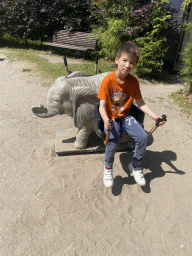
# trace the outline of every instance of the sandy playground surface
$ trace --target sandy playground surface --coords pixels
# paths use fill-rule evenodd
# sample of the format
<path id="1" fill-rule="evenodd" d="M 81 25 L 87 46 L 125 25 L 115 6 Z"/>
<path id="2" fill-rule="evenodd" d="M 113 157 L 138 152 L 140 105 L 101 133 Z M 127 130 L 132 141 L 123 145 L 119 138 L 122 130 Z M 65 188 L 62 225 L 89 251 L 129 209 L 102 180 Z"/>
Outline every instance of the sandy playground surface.
<path id="1" fill-rule="evenodd" d="M 0 256 L 7 256 L 167 256 L 192 256 L 192 161 L 192 121 L 187 115 L 182 113 L 173 101 L 167 96 L 172 92 L 182 88 L 182 84 L 174 81 L 170 84 L 152 85 L 148 83 L 141 84 L 143 97 L 150 107 L 159 115 L 165 114 L 169 117 L 166 125 L 157 129 L 153 135 L 153 143 L 147 147 L 144 170 L 147 183 L 146 187 L 141 188 L 134 180 L 127 167 L 132 157 L 132 152 L 118 152 L 115 156 L 114 170 L 115 184 L 112 189 L 106 189 L 102 182 L 103 160 L 104 154 L 97 154 L 58 156 L 54 154 L 54 141 L 55 131 L 60 128 L 73 128 L 73 120 L 65 115 L 57 116 L 47 119 L 37 118 L 31 111 L 31 107 L 41 103 L 46 105 L 48 87 L 40 86 L 45 82 L 37 74 L 29 63 L 17 62 L 9 62 L 0 50 L 0 130 Z M 145 129 L 149 130 L 154 124 L 150 117 L 145 117 Z M 31 68 L 32 72 L 22 72 L 23 68 Z"/>

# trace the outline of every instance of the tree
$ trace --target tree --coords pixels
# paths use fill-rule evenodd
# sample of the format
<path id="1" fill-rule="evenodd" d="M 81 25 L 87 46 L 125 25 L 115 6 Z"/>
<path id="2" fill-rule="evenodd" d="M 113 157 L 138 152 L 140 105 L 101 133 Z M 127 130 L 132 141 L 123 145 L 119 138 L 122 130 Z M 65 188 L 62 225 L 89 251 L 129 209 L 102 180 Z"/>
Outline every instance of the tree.
<path id="1" fill-rule="evenodd" d="M 66 28 L 66 29 L 82 31 L 90 31 L 90 24 L 97 21 L 92 14 L 91 0 L 83 0 L 79 1 L 73 0 L 53 0 L 55 1 L 47 0 L 15 0 L 17 1 L 3 0 L 1 6 L 0 12 L 1 18 L 1 31 L 12 35 L 17 37 L 21 37 L 33 39 L 38 39 L 47 36 L 48 38 L 52 38 L 53 30 Z"/>
<path id="2" fill-rule="evenodd" d="M 192 94 L 192 46 L 191 42 L 189 43 L 188 43 L 184 49 L 183 56 L 183 66 L 180 73 L 183 77 L 183 79 L 186 83 L 187 84 L 184 94 L 185 92 L 185 96 L 187 96 L 190 94 Z M 190 33 L 189 34 L 190 41 L 192 41 L 192 23 L 190 22 L 184 24 L 186 32 Z M 190 5 L 192 4 L 192 0 L 185 0 L 182 5 L 182 12 L 184 13 L 189 6 Z"/>
<path id="3" fill-rule="evenodd" d="M 150 3 L 138 8 L 134 10 L 129 12 L 129 15 L 128 26 L 124 29 L 123 34 L 130 40 L 134 40 L 139 37 L 143 37 L 146 33 L 146 32 L 150 31 L 152 27 L 152 23 L 153 13 L 156 6 L 157 5 L 153 2 L 150 2 Z"/>
<path id="4" fill-rule="evenodd" d="M 93 5 L 97 7 L 97 11 L 95 14 L 99 22 L 99 24 L 91 26 L 93 27 L 92 32 L 97 35 L 100 47 L 100 54 L 104 55 L 109 59 L 114 59 L 119 44 L 128 40 L 124 32 L 125 29 L 128 24 L 129 18 L 129 13 L 135 9 L 138 5 L 139 0 L 129 0 L 131 1 L 125 0 L 99 0 L 97 1 L 93 0 Z"/>
<path id="5" fill-rule="evenodd" d="M 180 73 L 181 73 L 182 76 L 184 76 L 183 79 L 186 83 L 187 85 L 185 92 L 186 97 L 187 95 L 192 94 L 192 44 L 190 43 L 192 42 L 188 43 L 184 49 L 183 56 L 183 66 Z M 188 26 L 186 31 L 188 32 L 190 36 L 190 40 L 192 40 L 192 24 L 191 22 Z"/>
<path id="6" fill-rule="evenodd" d="M 185 12 L 187 7 L 192 4 L 192 0 L 184 0 L 184 2 L 182 4 L 182 9 L 181 10 L 183 14 Z"/>
<path id="7" fill-rule="evenodd" d="M 159 75 L 162 71 L 164 64 L 167 51 L 165 31 L 169 24 L 175 29 L 179 28 L 174 19 L 171 19 L 171 11 L 167 0 L 157 0 L 143 6 L 139 6 L 139 1 L 125 1 L 103 0 L 94 1 L 98 8 L 98 12 L 101 14 L 102 18 L 99 19 L 100 23 L 99 28 L 94 26 L 93 32 L 97 34 L 101 48 L 101 53 L 105 55 L 107 58 L 114 59 L 117 48 L 119 44 L 130 40 L 138 43 L 141 49 L 141 53 L 140 62 L 138 63 L 137 70 L 139 75 Z"/>
<path id="8" fill-rule="evenodd" d="M 107 29 L 109 22 L 109 20 L 116 20 L 114 19 L 122 20 L 126 23 L 129 18 L 129 11 L 131 11 L 138 7 L 139 7 L 139 0 L 92 0 L 93 7 L 96 7 L 94 15 L 98 18 L 96 19 L 99 20 L 99 25 L 106 29 Z"/>
<path id="9" fill-rule="evenodd" d="M 3 32 L 3 24 L 6 17 L 6 10 L 7 6 L 5 2 L 4 1 L 0 1 L 0 36 Z"/>
<path id="10" fill-rule="evenodd" d="M 123 36 L 121 33 L 124 26 L 122 20 L 114 19 L 109 19 L 108 22 L 108 27 L 105 31 L 101 28 L 100 32 L 99 30 L 96 31 L 97 35 L 99 32 L 99 34 L 98 38 L 101 45 L 101 47 L 100 54 L 105 56 L 109 59 L 114 59 L 119 45 L 120 43 L 121 45 Z"/>
<path id="11" fill-rule="evenodd" d="M 152 22 L 151 23 L 152 27 L 150 31 L 146 32 L 145 36 L 135 39 L 138 45 L 140 46 L 141 50 L 141 54 L 140 59 L 137 65 L 137 73 L 141 76 L 157 76 L 162 73 L 163 68 L 165 55 L 167 51 L 167 49 L 165 46 L 166 39 L 165 36 L 165 27 L 168 25 L 167 22 L 171 17 L 170 13 L 167 10 L 164 5 L 165 4 L 169 2 L 166 0 L 159 0 L 156 4 L 155 8 L 153 8 L 153 13 L 151 17 Z"/>

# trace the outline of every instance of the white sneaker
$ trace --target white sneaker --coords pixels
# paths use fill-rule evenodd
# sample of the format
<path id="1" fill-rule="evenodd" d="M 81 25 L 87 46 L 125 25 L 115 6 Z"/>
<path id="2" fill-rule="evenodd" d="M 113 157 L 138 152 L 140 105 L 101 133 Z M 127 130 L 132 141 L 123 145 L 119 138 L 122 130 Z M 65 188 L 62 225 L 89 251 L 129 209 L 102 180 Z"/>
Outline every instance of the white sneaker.
<path id="1" fill-rule="evenodd" d="M 135 180 L 139 185 L 144 186 L 146 185 L 146 183 L 143 172 L 141 167 L 134 168 L 131 162 L 128 166 L 129 169 L 133 174 Z"/>
<path id="2" fill-rule="evenodd" d="M 113 172 L 112 168 L 108 170 L 109 169 L 104 168 L 106 167 L 104 166 L 103 178 L 103 182 L 104 184 L 107 188 L 111 188 L 113 186 L 114 182 L 112 172 Z"/>

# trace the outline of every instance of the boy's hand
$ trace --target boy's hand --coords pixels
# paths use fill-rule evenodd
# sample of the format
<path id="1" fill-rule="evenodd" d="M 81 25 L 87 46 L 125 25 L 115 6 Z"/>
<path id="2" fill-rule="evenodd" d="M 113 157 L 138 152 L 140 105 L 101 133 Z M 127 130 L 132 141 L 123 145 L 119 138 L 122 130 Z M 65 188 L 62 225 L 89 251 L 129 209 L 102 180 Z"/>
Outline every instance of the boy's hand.
<path id="1" fill-rule="evenodd" d="M 111 130 L 113 126 L 114 125 L 110 124 L 109 120 L 110 120 L 108 117 L 106 110 L 106 100 L 100 100 L 99 111 L 100 114 L 104 122 L 104 126 L 106 130 Z"/>
<path id="2" fill-rule="evenodd" d="M 104 126 L 106 130 L 111 130 L 113 126 L 109 121 L 111 119 L 106 119 L 108 120 L 104 120 Z"/>
<path id="3" fill-rule="evenodd" d="M 166 117 L 165 119 L 164 116 L 158 116 L 154 119 L 156 123 L 157 121 L 158 123 L 158 126 L 161 126 L 166 123 L 167 119 L 166 121 Z M 164 119 L 162 121 L 158 122 L 159 118 L 160 119 Z"/>
<path id="4" fill-rule="evenodd" d="M 166 115 L 161 115 L 163 116 L 156 116 L 154 119 L 156 122 L 152 129 L 148 132 L 148 137 L 150 137 L 153 132 L 158 128 L 156 127 L 163 125 L 167 120 L 167 119 Z"/>

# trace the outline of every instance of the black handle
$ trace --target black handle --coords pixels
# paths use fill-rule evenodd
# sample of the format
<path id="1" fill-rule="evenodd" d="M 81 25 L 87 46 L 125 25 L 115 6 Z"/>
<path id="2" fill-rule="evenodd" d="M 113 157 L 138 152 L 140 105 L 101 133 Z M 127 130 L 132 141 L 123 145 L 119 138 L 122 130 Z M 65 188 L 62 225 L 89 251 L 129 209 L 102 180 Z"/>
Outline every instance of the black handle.
<path id="1" fill-rule="evenodd" d="M 109 122 L 112 126 L 113 124 L 113 120 L 111 119 L 109 119 Z"/>
<path id="2" fill-rule="evenodd" d="M 160 118 L 158 119 L 155 125 L 157 126 L 155 127 L 158 127 L 160 122 L 167 121 L 167 116 L 166 115 L 162 115 L 162 119 Z"/>

